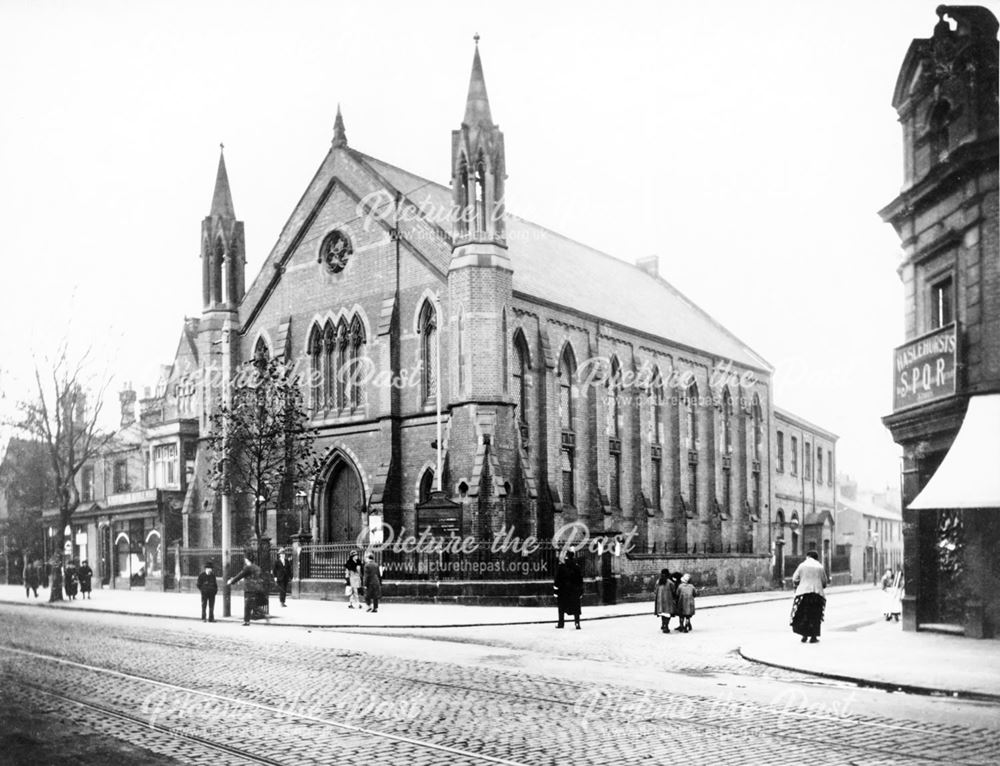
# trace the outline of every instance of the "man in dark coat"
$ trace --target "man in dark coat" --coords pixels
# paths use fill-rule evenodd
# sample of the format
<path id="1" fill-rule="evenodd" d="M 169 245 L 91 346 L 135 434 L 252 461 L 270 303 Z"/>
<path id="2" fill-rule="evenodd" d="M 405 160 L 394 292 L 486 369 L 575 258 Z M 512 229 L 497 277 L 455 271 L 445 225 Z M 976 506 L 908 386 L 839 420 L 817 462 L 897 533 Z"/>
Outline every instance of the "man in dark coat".
<path id="1" fill-rule="evenodd" d="M 279 592 L 279 598 L 281 606 L 285 607 L 286 596 L 292 577 L 292 568 L 291 563 L 287 559 L 287 555 L 285 549 L 281 549 L 274 564 L 272 573 Z"/>
<path id="2" fill-rule="evenodd" d="M 80 588 L 81 596 L 87 599 L 91 598 L 93 570 L 89 565 L 87 560 L 83 560 L 77 572 Z"/>
<path id="3" fill-rule="evenodd" d="M 70 600 L 75 600 L 78 590 L 78 577 L 77 568 L 75 562 L 71 560 L 64 566 L 64 587 L 66 595 Z"/>
<path id="4" fill-rule="evenodd" d="M 381 575 L 379 567 L 375 560 L 374 554 L 369 553 L 363 571 L 363 584 L 365 599 L 367 606 L 366 612 L 377 612 L 381 595 Z"/>
<path id="5" fill-rule="evenodd" d="M 202 621 L 206 621 L 206 605 L 208 610 L 208 622 L 215 622 L 214 613 L 214 605 L 218 588 L 216 576 L 214 572 L 214 564 L 211 562 L 206 562 L 204 571 L 199 574 L 197 581 L 197 587 L 201 595 L 201 617 Z"/>
<path id="6" fill-rule="evenodd" d="M 581 602 L 583 589 L 583 579 L 582 572 L 577 562 L 573 551 L 567 550 L 563 561 L 558 565 L 556 574 L 554 587 L 558 609 L 558 619 L 557 628 L 564 628 L 564 614 L 568 614 L 574 617 L 576 629 L 580 629 Z"/>
<path id="7" fill-rule="evenodd" d="M 23 571 L 23 580 L 26 592 L 26 597 L 30 597 L 30 592 L 33 591 L 36 599 L 38 597 L 39 577 L 39 569 L 26 555 Z"/>
<path id="8" fill-rule="evenodd" d="M 261 569 L 253 561 L 249 553 L 244 555 L 245 565 L 239 574 L 231 578 L 226 582 L 230 586 L 236 582 L 246 579 L 244 590 L 244 626 L 250 625 L 250 621 L 254 606 L 258 603 L 258 599 L 262 586 Z"/>

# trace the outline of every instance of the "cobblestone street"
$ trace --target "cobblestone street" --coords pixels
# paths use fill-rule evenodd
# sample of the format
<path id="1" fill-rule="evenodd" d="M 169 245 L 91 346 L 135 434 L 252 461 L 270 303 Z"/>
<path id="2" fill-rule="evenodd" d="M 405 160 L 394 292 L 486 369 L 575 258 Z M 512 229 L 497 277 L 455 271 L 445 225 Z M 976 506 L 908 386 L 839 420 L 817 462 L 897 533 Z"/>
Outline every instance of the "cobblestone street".
<path id="1" fill-rule="evenodd" d="M 373 763 L 474 764 L 634 763 L 792 764 L 997 763 L 1000 751 L 996 705 L 862 689 L 747 663 L 734 652 L 747 625 L 778 618 L 785 604 L 732 606 L 703 612 L 692 634 L 663 636 L 648 616 L 585 623 L 586 631 L 553 631 L 549 625 L 440 629 L 402 635 L 200 623 L 4 606 L 0 640 L 6 706 L 15 699 L 39 721 L 55 714 L 82 735 L 100 733 L 183 763 L 340 763 L 361 758 Z M 856 615 L 868 614 L 870 593 L 843 598 L 839 608 L 847 631 Z"/>

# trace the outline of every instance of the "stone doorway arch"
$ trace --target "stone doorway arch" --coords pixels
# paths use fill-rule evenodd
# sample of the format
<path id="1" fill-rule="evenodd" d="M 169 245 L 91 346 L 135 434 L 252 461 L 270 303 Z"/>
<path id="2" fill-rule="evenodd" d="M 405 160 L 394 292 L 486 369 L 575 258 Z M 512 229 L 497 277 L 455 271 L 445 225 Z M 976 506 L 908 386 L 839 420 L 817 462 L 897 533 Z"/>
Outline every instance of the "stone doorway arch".
<path id="1" fill-rule="evenodd" d="M 320 542 L 330 543 L 339 542 L 355 542 L 363 530 L 367 530 L 366 509 L 363 483 L 359 472 L 353 461 L 340 451 L 334 451 L 320 475 L 321 483 L 319 525 L 318 536 Z"/>

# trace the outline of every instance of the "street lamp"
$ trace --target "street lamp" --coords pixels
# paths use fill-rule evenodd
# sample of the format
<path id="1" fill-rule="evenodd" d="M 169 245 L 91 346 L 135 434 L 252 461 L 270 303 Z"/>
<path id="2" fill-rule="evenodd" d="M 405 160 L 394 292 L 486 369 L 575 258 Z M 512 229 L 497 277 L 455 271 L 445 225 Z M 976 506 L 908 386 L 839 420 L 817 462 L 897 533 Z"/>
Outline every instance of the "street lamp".
<path id="1" fill-rule="evenodd" d="M 301 580 L 310 576 L 309 548 L 305 547 L 312 541 L 312 534 L 306 530 L 305 519 L 307 513 L 312 514 L 309 505 L 309 495 L 305 490 L 300 490 L 295 493 L 294 504 L 299 514 L 299 531 L 291 537 L 295 553 L 296 569 L 296 574 L 299 584 L 299 590 L 301 594 Z"/>
<path id="2" fill-rule="evenodd" d="M 308 507 L 308 494 L 302 489 L 296 492 L 294 500 L 294 506 L 298 513 L 299 519 L 299 526 L 297 534 L 299 536 L 303 535 L 305 531 L 304 515 Z"/>

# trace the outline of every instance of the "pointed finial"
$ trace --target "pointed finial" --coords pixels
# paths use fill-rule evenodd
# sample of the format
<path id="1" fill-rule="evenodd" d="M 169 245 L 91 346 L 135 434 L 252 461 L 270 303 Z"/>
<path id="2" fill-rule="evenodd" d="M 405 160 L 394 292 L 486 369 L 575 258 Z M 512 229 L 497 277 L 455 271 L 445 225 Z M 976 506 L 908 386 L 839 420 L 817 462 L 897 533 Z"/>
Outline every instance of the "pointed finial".
<path id="1" fill-rule="evenodd" d="M 334 134 L 332 142 L 333 147 L 347 147 L 347 142 L 346 133 L 343 119 L 341 111 L 340 104 L 338 103 L 334 127 Z"/>
<path id="2" fill-rule="evenodd" d="M 223 152 L 224 146 L 220 141 L 220 156 L 210 215 L 233 219 L 235 219 L 234 209 Z"/>
<path id="3" fill-rule="evenodd" d="M 224 151 L 224 143 L 222 142 L 221 141 L 219 145 L 220 147 L 220 152 Z"/>
<path id="4" fill-rule="evenodd" d="M 478 33 L 473 37 L 476 44 L 465 112 L 464 123 L 471 126 L 482 123 L 493 125 L 478 45 L 479 37 Z"/>

